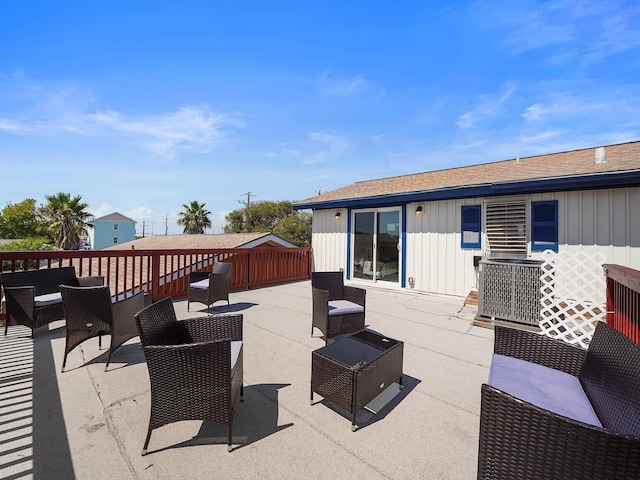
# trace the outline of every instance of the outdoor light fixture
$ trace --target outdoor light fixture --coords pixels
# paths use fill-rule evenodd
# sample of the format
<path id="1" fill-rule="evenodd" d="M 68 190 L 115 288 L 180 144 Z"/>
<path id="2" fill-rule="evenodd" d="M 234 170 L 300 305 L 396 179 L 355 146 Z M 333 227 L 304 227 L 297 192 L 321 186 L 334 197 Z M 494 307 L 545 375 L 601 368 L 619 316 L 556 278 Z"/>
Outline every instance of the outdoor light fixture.
<path id="1" fill-rule="evenodd" d="M 340 211 L 337 211 L 335 214 L 335 219 L 338 220 L 339 220 L 341 215 Z"/>
<path id="2" fill-rule="evenodd" d="M 423 212 L 423 208 L 420 204 L 416 209 L 415 212 L 416 216 L 421 216 Z"/>

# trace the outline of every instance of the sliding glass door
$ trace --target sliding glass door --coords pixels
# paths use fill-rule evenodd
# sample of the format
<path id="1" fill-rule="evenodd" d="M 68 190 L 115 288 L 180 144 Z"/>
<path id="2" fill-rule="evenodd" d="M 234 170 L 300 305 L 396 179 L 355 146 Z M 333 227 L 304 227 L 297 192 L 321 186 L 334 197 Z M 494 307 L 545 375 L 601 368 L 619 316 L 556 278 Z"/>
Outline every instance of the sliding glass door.
<path id="1" fill-rule="evenodd" d="M 359 211 L 353 212 L 352 229 L 352 266 L 353 278 L 377 281 L 393 282 L 398 283 L 400 278 L 400 226 L 400 209 L 376 209 L 375 210 Z"/>

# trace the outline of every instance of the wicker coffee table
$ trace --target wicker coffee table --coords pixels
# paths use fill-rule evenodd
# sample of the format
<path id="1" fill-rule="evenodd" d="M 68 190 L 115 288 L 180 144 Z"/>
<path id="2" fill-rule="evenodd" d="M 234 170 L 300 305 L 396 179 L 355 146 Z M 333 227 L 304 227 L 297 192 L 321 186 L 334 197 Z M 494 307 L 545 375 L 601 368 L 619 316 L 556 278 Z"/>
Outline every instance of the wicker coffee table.
<path id="1" fill-rule="evenodd" d="M 363 330 L 312 352 L 311 393 L 310 399 L 313 406 L 313 392 L 320 395 L 337 407 L 349 412 L 352 417 L 352 431 L 356 430 L 356 413 L 371 401 L 396 380 L 402 385 L 403 342 L 386 337 L 371 331 Z"/>

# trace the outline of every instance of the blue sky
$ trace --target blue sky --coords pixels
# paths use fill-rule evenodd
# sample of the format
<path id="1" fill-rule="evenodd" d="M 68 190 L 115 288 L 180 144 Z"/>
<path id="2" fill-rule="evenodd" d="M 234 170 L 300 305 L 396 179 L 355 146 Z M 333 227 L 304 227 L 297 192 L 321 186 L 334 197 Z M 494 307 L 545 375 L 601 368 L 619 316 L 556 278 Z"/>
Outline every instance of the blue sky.
<path id="1" fill-rule="evenodd" d="M 117 211 L 146 224 L 146 233 L 181 233 L 174 220 L 184 204 L 196 199 L 212 212 L 213 232 L 221 231 L 226 213 L 239 207 L 249 191 L 253 200 L 299 200 L 358 181 L 640 139 L 640 5 L 637 0 L 579 1 L 370 1 L 274 2 L 241 1 L 63 1 L 3 0 L 0 4 L 0 205 L 62 192 L 82 195 L 91 212 L 99 216 Z"/>

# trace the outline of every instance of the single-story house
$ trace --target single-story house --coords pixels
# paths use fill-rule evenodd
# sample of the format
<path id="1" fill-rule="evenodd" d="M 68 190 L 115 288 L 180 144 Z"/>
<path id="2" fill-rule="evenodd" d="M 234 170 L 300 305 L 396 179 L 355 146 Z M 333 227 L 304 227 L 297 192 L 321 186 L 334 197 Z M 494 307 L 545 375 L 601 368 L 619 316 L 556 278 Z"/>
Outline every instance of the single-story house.
<path id="1" fill-rule="evenodd" d="M 259 233 L 206 234 L 193 234 L 159 235 L 145 237 L 110 247 L 110 249 L 128 249 L 147 250 L 170 249 L 224 249 L 266 247 L 296 248 L 295 245 L 269 232 L 261 232 Z"/>
<path id="2" fill-rule="evenodd" d="M 543 250 L 601 252 L 606 256 L 607 262 L 640 269 L 640 142 L 630 142 L 428 172 L 359 182 L 294 203 L 294 209 L 313 209 L 312 240 L 314 271 L 344 270 L 347 279 L 392 288 L 409 288 L 425 292 L 459 296 L 464 296 L 478 287 L 478 263 L 482 256 L 522 259 L 535 259 Z"/>

